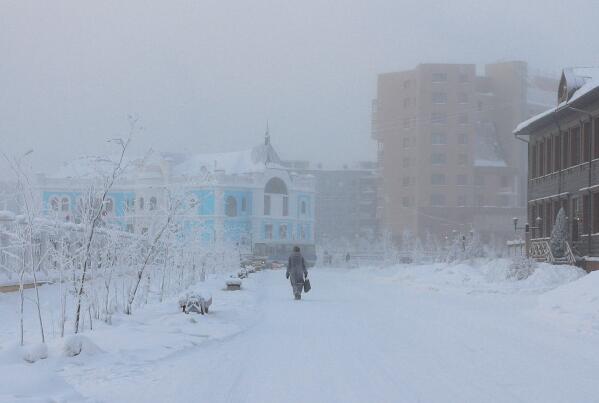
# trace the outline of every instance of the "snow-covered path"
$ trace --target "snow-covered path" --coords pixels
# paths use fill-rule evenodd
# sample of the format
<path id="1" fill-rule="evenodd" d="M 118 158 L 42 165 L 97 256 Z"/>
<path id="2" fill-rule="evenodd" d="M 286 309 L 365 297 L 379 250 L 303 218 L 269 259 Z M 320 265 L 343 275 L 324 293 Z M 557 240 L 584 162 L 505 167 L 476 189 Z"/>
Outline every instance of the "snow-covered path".
<path id="1" fill-rule="evenodd" d="M 88 382 L 74 385 L 82 394 L 101 401 L 120 402 L 312 402 L 518 402 L 599 402 L 598 361 L 599 339 L 594 335 L 575 334 L 536 319 L 529 313 L 535 297 L 531 295 L 468 294 L 405 286 L 379 276 L 365 275 L 359 271 L 321 270 L 311 272 L 313 290 L 301 301 L 293 301 L 290 288 L 281 271 L 267 271 L 256 274 L 251 289 L 242 290 L 258 294 L 254 317 L 247 317 L 245 330 L 225 339 L 210 340 L 156 362 L 140 366 L 130 373 L 105 382 L 89 373 Z"/>

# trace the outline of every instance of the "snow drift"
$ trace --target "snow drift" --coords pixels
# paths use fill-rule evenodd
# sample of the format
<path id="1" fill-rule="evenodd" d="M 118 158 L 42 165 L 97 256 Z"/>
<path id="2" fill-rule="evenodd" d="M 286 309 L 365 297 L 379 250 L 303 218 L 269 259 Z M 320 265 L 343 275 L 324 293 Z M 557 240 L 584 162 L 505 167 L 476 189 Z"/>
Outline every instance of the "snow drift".
<path id="1" fill-rule="evenodd" d="M 576 331 L 591 332 L 599 332 L 599 272 L 593 272 L 587 275 L 539 296 L 539 314 L 548 318 L 553 323 L 561 327 L 569 327 Z"/>
<path id="2" fill-rule="evenodd" d="M 586 273 L 577 267 L 563 265 L 557 266 L 538 262 L 523 280 L 512 274 L 512 259 L 474 259 L 468 261 L 451 264 L 441 263 L 422 265 L 396 265 L 383 270 L 386 280 L 398 282 L 407 285 L 419 286 L 433 290 L 444 290 L 465 291 L 469 293 L 541 293 L 578 279 Z"/>

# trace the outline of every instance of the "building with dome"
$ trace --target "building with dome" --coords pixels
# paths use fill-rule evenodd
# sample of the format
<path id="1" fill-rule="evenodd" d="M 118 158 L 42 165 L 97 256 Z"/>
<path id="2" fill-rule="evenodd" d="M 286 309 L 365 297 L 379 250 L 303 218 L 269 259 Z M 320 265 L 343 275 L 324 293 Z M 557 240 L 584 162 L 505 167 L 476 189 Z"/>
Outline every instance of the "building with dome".
<path id="1" fill-rule="evenodd" d="M 258 249 L 261 255 L 271 255 L 277 251 L 283 254 L 293 245 L 310 245 L 313 251 L 314 235 L 314 182 L 312 176 L 299 174 L 283 166 L 267 135 L 263 144 L 244 151 L 208 154 L 152 152 L 145 156 L 127 161 L 122 174 L 109 192 L 102 216 L 103 223 L 134 234 L 152 233 L 157 214 L 165 214 L 170 200 L 180 201 L 176 222 L 181 228 L 180 234 L 187 239 L 195 239 L 204 244 L 217 246 L 240 245 L 253 250 Z M 83 157 L 65 164 L 54 175 L 38 175 L 42 207 L 46 214 L 68 222 L 79 223 L 86 203 L 90 203 L 88 195 L 91 186 L 102 186 L 102 182 L 115 166 L 109 159 L 97 157 Z"/>

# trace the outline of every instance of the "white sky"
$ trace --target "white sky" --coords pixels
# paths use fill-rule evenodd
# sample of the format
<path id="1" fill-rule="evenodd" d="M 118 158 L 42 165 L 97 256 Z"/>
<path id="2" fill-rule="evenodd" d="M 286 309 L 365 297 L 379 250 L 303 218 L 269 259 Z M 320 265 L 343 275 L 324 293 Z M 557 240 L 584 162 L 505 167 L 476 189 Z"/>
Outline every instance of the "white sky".
<path id="1" fill-rule="evenodd" d="M 231 1 L 140 1 L 136 0 L 70 1 L 0 0 L 0 150 L 16 155 L 34 147 L 33 164 L 37 170 L 55 169 L 60 162 L 75 155 L 106 153 L 106 140 L 127 130 L 127 114 L 138 114 L 146 130 L 135 139 L 135 153 L 151 147 L 171 151 L 221 151 L 247 148 L 261 141 L 268 118 L 274 144 L 284 157 L 341 163 L 358 159 L 374 159 L 374 145 L 370 138 L 370 105 L 376 91 L 376 73 L 411 68 L 420 62 L 459 62 L 482 63 L 514 59 L 527 60 L 533 67 L 556 73 L 565 65 L 599 65 L 599 1 L 503 0 L 404 1 L 398 0 L 340 1 Z"/>

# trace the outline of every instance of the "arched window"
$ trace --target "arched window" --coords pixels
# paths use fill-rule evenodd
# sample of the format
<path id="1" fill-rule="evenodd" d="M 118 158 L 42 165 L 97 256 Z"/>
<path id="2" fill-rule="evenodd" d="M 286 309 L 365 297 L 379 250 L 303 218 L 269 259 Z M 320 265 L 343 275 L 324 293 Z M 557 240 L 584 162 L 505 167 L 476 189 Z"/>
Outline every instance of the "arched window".
<path id="1" fill-rule="evenodd" d="M 61 210 L 64 212 L 69 211 L 69 203 L 70 205 L 69 198 L 67 197 L 63 197 L 61 201 Z"/>
<path id="2" fill-rule="evenodd" d="M 150 204 L 149 209 L 152 210 L 156 210 L 157 206 L 157 198 L 155 197 L 151 197 L 150 200 Z"/>
<path id="3" fill-rule="evenodd" d="M 265 187 L 264 192 L 270 194 L 288 194 L 287 189 L 285 182 L 281 179 L 277 177 L 273 177 L 266 183 Z"/>
<path id="4" fill-rule="evenodd" d="M 237 216 L 237 202 L 234 196 L 228 196 L 226 199 L 225 211 L 226 215 L 230 217 L 234 217 Z"/>
<path id="5" fill-rule="evenodd" d="M 145 202 L 143 197 L 140 197 L 139 202 L 139 209 L 142 210 L 144 209 L 144 206 Z"/>
<path id="6" fill-rule="evenodd" d="M 52 198 L 50 202 L 51 209 L 54 211 L 58 211 L 59 209 L 59 202 L 57 198 Z"/>
<path id="7" fill-rule="evenodd" d="M 289 209 L 288 196 L 283 196 L 283 206 L 282 208 L 283 216 L 288 216 L 289 214 Z"/>

